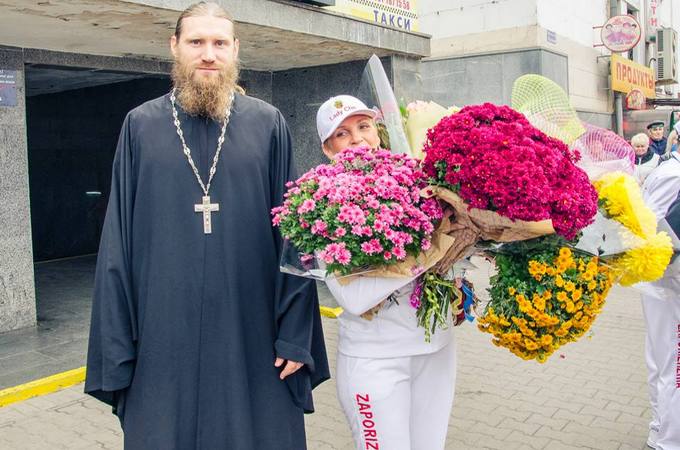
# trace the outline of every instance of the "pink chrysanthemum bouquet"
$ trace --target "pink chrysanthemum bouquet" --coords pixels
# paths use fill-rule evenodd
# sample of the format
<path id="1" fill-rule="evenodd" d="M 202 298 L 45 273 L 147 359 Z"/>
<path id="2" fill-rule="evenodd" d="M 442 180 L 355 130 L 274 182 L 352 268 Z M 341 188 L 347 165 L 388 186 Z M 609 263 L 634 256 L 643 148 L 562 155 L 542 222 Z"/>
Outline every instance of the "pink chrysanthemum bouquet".
<path id="1" fill-rule="evenodd" d="M 336 158 L 335 163 L 317 166 L 289 184 L 283 205 L 272 210 L 274 226 L 279 226 L 283 235 L 307 258 L 318 257 L 325 263 L 327 272 L 345 275 L 367 268 L 395 264 L 406 259 L 409 254 L 415 256 L 430 248 L 436 221 L 442 218 L 442 211 L 436 199 L 421 198 L 420 191 L 427 183 L 427 176 L 419 169 L 419 161 L 402 154 L 392 154 L 387 150 L 345 149 Z"/>
<path id="2" fill-rule="evenodd" d="M 597 210 L 597 193 L 589 181 L 586 173 L 574 164 L 580 156 L 568 148 L 562 141 L 549 137 L 529 123 L 525 116 L 509 107 L 485 103 L 464 108 L 459 112 L 443 119 L 429 131 L 424 150 L 426 154 L 423 169 L 435 184 L 449 189 L 457 194 L 472 208 L 492 211 L 509 219 L 533 222 L 551 219 L 556 233 L 570 239 L 591 222 Z"/>

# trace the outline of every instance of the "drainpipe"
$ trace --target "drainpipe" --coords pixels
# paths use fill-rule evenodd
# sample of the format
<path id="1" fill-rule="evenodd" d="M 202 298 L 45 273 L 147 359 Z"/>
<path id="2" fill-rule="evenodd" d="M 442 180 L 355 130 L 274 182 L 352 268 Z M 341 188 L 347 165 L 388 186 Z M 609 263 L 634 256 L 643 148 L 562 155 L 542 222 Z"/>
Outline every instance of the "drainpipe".
<path id="1" fill-rule="evenodd" d="M 622 93 L 618 92 L 614 92 L 615 121 L 615 130 L 619 135 L 623 136 L 623 98 Z M 620 14 L 621 10 L 621 0 L 609 0 L 610 6 L 609 16 L 612 17 Z"/>

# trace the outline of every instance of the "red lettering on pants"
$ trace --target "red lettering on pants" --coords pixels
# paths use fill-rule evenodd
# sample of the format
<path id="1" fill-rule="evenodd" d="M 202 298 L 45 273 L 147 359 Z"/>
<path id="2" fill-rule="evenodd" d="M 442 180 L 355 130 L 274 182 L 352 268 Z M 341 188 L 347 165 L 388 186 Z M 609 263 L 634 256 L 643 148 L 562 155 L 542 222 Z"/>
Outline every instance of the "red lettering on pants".
<path id="1" fill-rule="evenodd" d="M 675 377 L 676 385 L 676 389 L 680 389 L 680 322 L 677 326 L 678 334 L 677 352 L 676 359 L 676 372 Z"/>
<path id="2" fill-rule="evenodd" d="M 356 394 L 355 397 L 357 405 L 359 409 L 359 415 L 362 416 L 360 420 L 361 420 L 362 433 L 365 447 L 368 450 L 380 450 L 376 428 L 375 430 L 375 423 L 372 419 L 374 418 L 369 394 Z"/>

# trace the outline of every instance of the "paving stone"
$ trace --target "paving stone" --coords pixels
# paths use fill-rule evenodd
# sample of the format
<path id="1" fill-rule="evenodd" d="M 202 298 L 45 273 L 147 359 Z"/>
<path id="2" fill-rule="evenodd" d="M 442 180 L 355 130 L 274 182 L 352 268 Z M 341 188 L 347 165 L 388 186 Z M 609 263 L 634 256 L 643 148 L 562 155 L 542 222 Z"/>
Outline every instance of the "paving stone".
<path id="1" fill-rule="evenodd" d="M 544 364 L 520 361 L 508 352 L 490 345 L 488 335 L 481 333 L 469 323 L 455 329 L 458 352 L 457 394 L 450 420 L 446 450 L 506 449 L 526 449 L 569 450 L 578 449 L 643 449 L 650 415 L 647 394 L 643 347 L 634 343 L 644 341 L 644 328 L 639 326 L 642 315 L 638 294 L 634 291 L 616 288 L 593 328 L 593 338 L 570 344 Z M 109 407 L 84 394 L 82 384 L 56 393 L 0 408 L 0 449 L 25 450 L 122 449 L 122 434 L 118 421 L 111 413 Z M 351 436 L 336 398 L 334 381 L 330 380 L 315 391 L 316 413 L 305 417 L 309 450 L 354 450 Z M 323 324 L 333 368 L 337 343 L 337 321 L 324 318 Z M 16 341 L 0 334 L 0 345 L 16 345 Z M 49 347 L 50 358 L 59 358 L 60 354 Z M 29 346 L 31 352 L 41 352 L 40 347 Z M 72 340 L 83 339 L 77 333 L 73 333 Z M 77 348 L 82 342 L 73 344 L 71 348 Z M 33 355 L 25 360 L 35 362 Z M 17 355 L 7 350 L 4 355 Z M 610 376 L 615 373 L 630 376 Z"/>

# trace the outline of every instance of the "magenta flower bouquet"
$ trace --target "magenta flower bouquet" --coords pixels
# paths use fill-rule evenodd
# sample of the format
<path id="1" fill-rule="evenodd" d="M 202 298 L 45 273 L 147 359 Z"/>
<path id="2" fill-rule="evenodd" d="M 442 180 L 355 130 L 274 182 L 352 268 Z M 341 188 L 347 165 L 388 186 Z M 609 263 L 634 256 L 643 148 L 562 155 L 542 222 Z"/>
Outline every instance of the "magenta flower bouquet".
<path id="1" fill-rule="evenodd" d="M 317 166 L 289 184 L 283 205 L 272 210 L 273 224 L 280 227 L 282 235 L 292 243 L 304 259 L 320 258 L 325 264 L 327 273 L 346 275 L 368 268 L 395 264 L 430 248 L 436 221 L 442 218 L 442 211 L 436 198 L 422 198 L 420 192 L 427 184 L 427 176 L 420 170 L 418 161 L 403 154 L 392 154 L 387 150 L 345 149 L 338 155 L 334 163 Z"/>
<path id="2" fill-rule="evenodd" d="M 472 208 L 493 211 L 502 216 L 513 220 L 532 221 L 551 220 L 556 233 L 572 240 L 579 231 L 591 223 L 597 210 L 597 193 L 589 181 L 586 173 L 574 164 L 579 158 L 579 154 L 569 149 L 563 142 L 548 136 L 530 124 L 524 115 L 508 107 L 486 103 L 482 105 L 467 106 L 459 112 L 444 118 L 434 127 L 428 131 L 423 168 L 433 184 L 449 189 L 457 194 Z"/>

